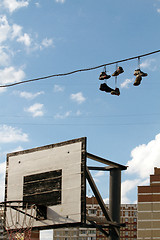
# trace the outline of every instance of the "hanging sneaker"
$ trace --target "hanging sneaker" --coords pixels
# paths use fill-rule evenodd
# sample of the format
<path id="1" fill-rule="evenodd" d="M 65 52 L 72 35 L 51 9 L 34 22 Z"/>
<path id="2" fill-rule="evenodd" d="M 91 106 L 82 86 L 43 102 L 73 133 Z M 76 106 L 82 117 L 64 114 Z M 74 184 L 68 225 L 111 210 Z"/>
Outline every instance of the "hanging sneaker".
<path id="1" fill-rule="evenodd" d="M 135 77 L 136 76 L 139 75 L 143 77 L 149 76 L 148 75 L 148 74 L 143 72 L 139 69 L 136 69 L 134 72 Z"/>
<path id="2" fill-rule="evenodd" d="M 117 76 L 122 73 L 124 72 L 123 68 L 119 66 L 116 71 L 111 75 L 113 76 Z"/>
<path id="3" fill-rule="evenodd" d="M 132 84 L 135 86 L 136 86 L 140 85 L 142 78 L 142 76 L 140 74 L 138 75 L 137 76 L 134 83 Z"/>
<path id="4" fill-rule="evenodd" d="M 106 83 L 102 83 L 104 84 L 101 84 L 99 89 L 102 91 L 109 92 L 114 91 L 114 89 L 110 88 Z"/>
<path id="5" fill-rule="evenodd" d="M 112 93 L 110 94 L 115 95 L 119 96 L 120 94 L 119 88 L 114 88 L 116 89 L 110 92 Z"/>
<path id="6" fill-rule="evenodd" d="M 109 79 L 111 76 L 106 74 L 105 72 L 101 72 L 100 77 L 99 75 L 99 80 Z"/>

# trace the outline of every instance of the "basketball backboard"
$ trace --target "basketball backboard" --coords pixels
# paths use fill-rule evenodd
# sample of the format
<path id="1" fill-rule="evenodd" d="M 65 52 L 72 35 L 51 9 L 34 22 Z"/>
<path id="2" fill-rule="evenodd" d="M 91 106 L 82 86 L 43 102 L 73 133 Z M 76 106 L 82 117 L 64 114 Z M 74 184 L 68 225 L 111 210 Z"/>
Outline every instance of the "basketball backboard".
<path id="1" fill-rule="evenodd" d="M 5 201 L 18 201 L 29 202 L 46 207 L 47 210 L 46 215 L 43 219 L 35 220 L 34 219 L 33 228 L 44 229 L 52 229 L 57 227 L 70 226 L 85 223 L 86 219 L 86 182 L 85 178 L 86 162 L 86 137 L 36 148 L 26 150 L 7 154 L 6 180 L 5 197 Z M 6 209 L 6 216 L 10 214 L 9 209 Z M 13 221 L 9 217 L 9 221 Z"/>

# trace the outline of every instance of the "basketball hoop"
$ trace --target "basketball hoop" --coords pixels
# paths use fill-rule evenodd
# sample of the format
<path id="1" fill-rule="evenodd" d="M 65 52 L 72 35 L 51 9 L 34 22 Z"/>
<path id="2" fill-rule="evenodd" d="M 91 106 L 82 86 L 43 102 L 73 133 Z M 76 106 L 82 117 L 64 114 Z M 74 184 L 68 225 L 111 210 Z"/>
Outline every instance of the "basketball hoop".
<path id="1" fill-rule="evenodd" d="M 4 231 L 4 235 L 5 234 L 7 233 L 9 240 L 30 240 L 31 238 L 31 232 L 33 225 L 33 223 L 36 218 L 37 208 L 35 204 L 31 204 L 25 203 L 22 201 L 7 201 L 5 202 L 1 202 L 0 205 L 0 210 L 1 222 L 0 220 L 1 227 Z"/>

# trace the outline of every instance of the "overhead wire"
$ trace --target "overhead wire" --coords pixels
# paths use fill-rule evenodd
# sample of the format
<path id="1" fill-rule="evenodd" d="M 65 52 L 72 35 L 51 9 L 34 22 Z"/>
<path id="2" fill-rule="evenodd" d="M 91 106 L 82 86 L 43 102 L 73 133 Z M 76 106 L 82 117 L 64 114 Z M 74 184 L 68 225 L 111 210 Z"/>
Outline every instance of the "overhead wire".
<path id="1" fill-rule="evenodd" d="M 77 119 L 90 118 L 94 119 L 92 118 L 116 118 L 116 119 L 120 117 L 120 118 L 129 117 L 142 117 L 147 116 L 160 115 L 160 111 L 159 113 L 157 112 L 158 113 L 154 112 L 153 112 L 151 113 L 140 113 L 136 114 L 138 113 L 122 114 L 114 114 L 106 115 L 108 114 L 100 115 L 96 114 L 88 115 L 79 115 L 81 116 L 73 115 L 68 117 L 71 119 Z M 24 115 L 15 115 L 11 114 L 13 115 L 0 115 L 1 118 L 25 118 L 26 120 L 26 116 Z M 55 116 L 47 115 L 46 116 L 42 118 L 45 119 L 53 119 L 54 117 Z M 28 118 L 32 118 L 32 116 L 27 116 Z"/>
<path id="2" fill-rule="evenodd" d="M 160 51 L 160 50 L 156 50 L 156 51 L 151 52 L 136 56 L 124 59 L 123 59 L 116 61 L 107 63 L 93 67 L 80 69 L 65 73 L 62 73 L 50 75 L 37 78 L 21 81 L 9 84 L 1 85 L 0 84 L 0 88 L 5 88 L 17 85 L 26 83 L 36 81 L 44 80 L 50 78 L 56 77 L 60 77 L 69 75 L 74 74 L 80 72 L 82 72 L 94 70 L 99 68 L 104 67 L 111 65 L 120 63 L 128 61 L 135 59 L 140 58 L 157 53 L 159 53 Z"/>
<path id="3" fill-rule="evenodd" d="M 7 123 L 3 123 L 6 124 L 18 125 L 31 126 L 58 126 L 56 127 L 61 126 L 59 127 L 66 126 L 75 126 L 73 127 L 86 126 L 88 127 L 97 126 L 101 127 L 106 126 L 114 126 L 112 127 L 121 126 L 136 126 L 141 125 L 139 126 L 144 125 L 159 125 L 160 123 L 158 122 L 139 122 L 123 123 L 28 123 L 16 122 L 18 123 L 14 122 L 9 122 Z M 2 122 L 1 124 L 3 124 Z"/>

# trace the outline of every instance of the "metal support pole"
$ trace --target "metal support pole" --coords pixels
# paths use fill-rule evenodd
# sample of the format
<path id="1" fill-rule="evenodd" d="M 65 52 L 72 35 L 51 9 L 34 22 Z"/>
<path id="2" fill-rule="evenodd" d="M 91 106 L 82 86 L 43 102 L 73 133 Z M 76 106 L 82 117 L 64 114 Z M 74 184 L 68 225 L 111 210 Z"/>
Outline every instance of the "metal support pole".
<path id="1" fill-rule="evenodd" d="M 112 219 L 114 221 L 118 223 L 120 223 L 120 214 L 121 196 L 121 170 L 116 168 L 110 170 L 110 187 L 109 204 L 109 212 Z M 110 231 L 110 235 L 109 240 L 120 240 L 120 236 L 115 235 L 115 232 L 111 227 Z M 119 232 L 120 234 L 120 229 L 117 228 L 117 229 Z"/>

